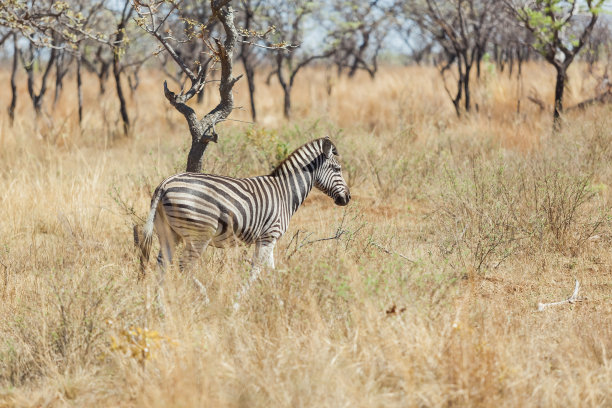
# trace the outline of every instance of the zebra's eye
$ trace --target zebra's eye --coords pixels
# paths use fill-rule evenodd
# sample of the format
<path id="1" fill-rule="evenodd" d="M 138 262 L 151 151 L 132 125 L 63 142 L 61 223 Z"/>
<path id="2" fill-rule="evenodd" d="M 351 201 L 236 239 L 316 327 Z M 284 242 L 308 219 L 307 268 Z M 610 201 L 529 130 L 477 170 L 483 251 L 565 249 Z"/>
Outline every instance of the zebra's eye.
<path id="1" fill-rule="evenodd" d="M 341 171 L 341 166 L 336 164 L 332 164 L 332 169 L 335 171 L 339 171 L 337 172 Z"/>

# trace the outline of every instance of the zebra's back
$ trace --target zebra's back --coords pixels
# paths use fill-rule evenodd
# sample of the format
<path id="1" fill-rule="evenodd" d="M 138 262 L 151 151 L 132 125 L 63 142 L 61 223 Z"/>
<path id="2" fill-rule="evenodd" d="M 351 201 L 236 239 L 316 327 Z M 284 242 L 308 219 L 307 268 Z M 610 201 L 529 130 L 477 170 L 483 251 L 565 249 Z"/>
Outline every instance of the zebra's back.
<path id="1" fill-rule="evenodd" d="M 250 244 L 268 234 L 283 233 L 274 225 L 278 223 L 278 196 L 282 193 L 275 182 L 268 176 L 241 179 L 223 176 L 197 173 L 181 173 L 166 179 L 160 186 L 163 190 L 160 202 L 172 230 L 182 238 L 190 240 L 197 239 L 202 235 L 207 235 L 211 239 L 210 244 L 217 247 L 231 246 L 240 243 Z"/>

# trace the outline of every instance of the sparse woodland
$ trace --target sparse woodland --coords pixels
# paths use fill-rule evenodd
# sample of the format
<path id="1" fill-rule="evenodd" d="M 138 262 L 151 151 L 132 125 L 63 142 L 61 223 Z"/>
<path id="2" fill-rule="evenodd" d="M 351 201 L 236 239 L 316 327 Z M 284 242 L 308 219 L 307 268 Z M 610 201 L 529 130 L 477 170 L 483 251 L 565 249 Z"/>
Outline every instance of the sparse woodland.
<path id="1" fill-rule="evenodd" d="M 612 54 L 611 1 L 440 0 L 347 2 L 250 0 L 212 1 L 7 0 L 0 2 L 0 217 L 0 407 L 128 406 L 132 407 L 271 406 L 486 406 L 612 406 Z M 144 221 L 154 187 L 167 176 L 188 169 L 239 177 L 266 174 L 299 145 L 327 134 L 335 142 L 353 198 L 348 207 L 338 207 L 325 195 L 315 190 L 300 208 L 275 250 L 276 271 L 265 270 L 236 313 L 232 308 L 234 295 L 248 275 L 251 248 L 207 249 L 196 268 L 196 278 L 207 286 L 211 304 L 205 305 L 190 279 L 173 266 L 165 276 L 165 312 L 154 301 L 158 285 L 153 260 L 142 280 L 131 227 Z"/>

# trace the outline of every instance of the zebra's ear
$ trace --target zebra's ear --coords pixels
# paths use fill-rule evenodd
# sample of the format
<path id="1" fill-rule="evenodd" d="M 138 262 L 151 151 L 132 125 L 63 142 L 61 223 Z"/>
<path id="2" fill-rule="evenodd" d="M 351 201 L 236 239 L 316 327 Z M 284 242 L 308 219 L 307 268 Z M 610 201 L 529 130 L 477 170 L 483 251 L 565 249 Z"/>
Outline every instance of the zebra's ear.
<path id="1" fill-rule="evenodd" d="M 326 136 L 323 141 L 323 152 L 329 159 L 333 156 L 335 149 L 334 145 L 333 144 L 329 138 L 329 136 Z"/>

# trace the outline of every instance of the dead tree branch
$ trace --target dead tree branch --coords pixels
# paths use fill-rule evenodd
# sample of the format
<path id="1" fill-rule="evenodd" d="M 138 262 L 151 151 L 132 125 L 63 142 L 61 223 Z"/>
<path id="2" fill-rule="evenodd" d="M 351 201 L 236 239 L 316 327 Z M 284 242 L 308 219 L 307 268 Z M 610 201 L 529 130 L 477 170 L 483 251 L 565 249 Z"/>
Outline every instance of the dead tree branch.
<path id="1" fill-rule="evenodd" d="M 584 300 L 584 298 L 578 298 L 578 294 L 580 287 L 579 281 L 575 278 L 575 288 L 573 293 L 570 297 L 565 300 L 556 302 L 544 303 L 538 303 L 538 312 L 544 311 L 547 307 L 565 304 L 568 303 L 573 304 Z"/>

